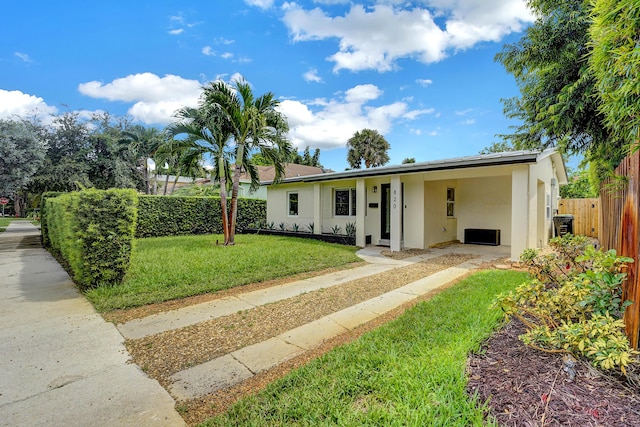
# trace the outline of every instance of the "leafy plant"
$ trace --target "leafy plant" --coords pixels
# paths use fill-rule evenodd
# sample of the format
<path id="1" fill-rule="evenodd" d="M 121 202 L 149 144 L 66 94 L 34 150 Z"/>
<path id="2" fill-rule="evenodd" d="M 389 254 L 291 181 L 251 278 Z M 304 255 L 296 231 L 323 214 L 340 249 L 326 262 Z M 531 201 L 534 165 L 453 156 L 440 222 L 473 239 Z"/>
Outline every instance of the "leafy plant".
<path id="1" fill-rule="evenodd" d="M 346 223 L 345 228 L 346 235 L 350 237 L 355 237 L 356 233 L 356 226 L 355 222 L 348 222 L 350 223 Z"/>
<path id="2" fill-rule="evenodd" d="M 299 232 L 300 228 L 299 224 L 293 223 L 291 229 L 294 232 Z"/>
<path id="3" fill-rule="evenodd" d="M 308 231 L 313 234 L 314 232 L 314 224 L 313 222 L 307 225 L 307 227 Z"/>
<path id="4" fill-rule="evenodd" d="M 637 352 L 631 349 L 630 344 L 624 333 L 624 324 L 621 318 L 625 308 L 631 303 L 622 301 L 622 283 L 626 277 L 626 264 L 634 261 L 630 258 L 617 256 L 615 250 L 600 251 L 588 243 L 586 238 L 568 235 L 551 241 L 556 253 L 542 255 L 534 250 L 524 251 L 521 259 L 529 267 L 534 279 L 522 285 L 507 295 L 499 297 L 498 302 L 506 314 L 515 316 L 527 326 L 528 330 L 521 338 L 527 344 L 546 351 L 571 353 L 585 358 L 595 366 L 605 370 L 619 368 L 625 375 L 627 365 L 637 362 Z"/>
<path id="5" fill-rule="evenodd" d="M 282 222 L 278 225 L 279 230 L 284 231 L 286 230 L 286 223 Z"/>
<path id="6" fill-rule="evenodd" d="M 266 224 L 266 228 L 269 230 L 275 230 L 275 223 L 272 221 Z"/>
<path id="7" fill-rule="evenodd" d="M 335 226 L 330 227 L 330 232 L 333 234 L 337 235 L 341 234 L 341 227 L 337 225 L 333 225 Z"/>

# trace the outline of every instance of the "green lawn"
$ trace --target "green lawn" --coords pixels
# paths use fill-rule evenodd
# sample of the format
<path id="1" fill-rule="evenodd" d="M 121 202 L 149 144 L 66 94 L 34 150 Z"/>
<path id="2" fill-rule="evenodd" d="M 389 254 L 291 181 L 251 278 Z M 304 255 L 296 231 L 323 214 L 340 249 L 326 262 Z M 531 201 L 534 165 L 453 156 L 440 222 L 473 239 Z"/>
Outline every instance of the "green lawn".
<path id="1" fill-rule="evenodd" d="M 236 246 L 216 246 L 216 240 L 224 241 L 221 235 L 202 235 L 140 239 L 135 241 L 130 268 L 122 285 L 114 287 L 103 287 L 87 291 L 86 295 L 100 311 L 132 307 L 206 293 L 305 272 L 345 265 L 360 260 L 355 254 L 356 248 L 307 239 L 257 235 L 236 235 Z"/>
<path id="2" fill-rule="evenodd" d="M 527 279 L 527 273 L 495 270 L 476 273 L 426 302 L 419 304 L 399 318 L 347 345 L 336 349 L 269 386 L 257 395 L 241 400 L 226 413 L 207 421 L 203 426 L 460 426 L 493 424 L 491 420 L 485 420 L 486 410 L 482 402 L 467 397 L 465 369 L 468 354 L 479 349 L 481 342 L 486 339 L 500 322 L 501 312 L 489 308 L 496 295 L 513 289 Z"/>

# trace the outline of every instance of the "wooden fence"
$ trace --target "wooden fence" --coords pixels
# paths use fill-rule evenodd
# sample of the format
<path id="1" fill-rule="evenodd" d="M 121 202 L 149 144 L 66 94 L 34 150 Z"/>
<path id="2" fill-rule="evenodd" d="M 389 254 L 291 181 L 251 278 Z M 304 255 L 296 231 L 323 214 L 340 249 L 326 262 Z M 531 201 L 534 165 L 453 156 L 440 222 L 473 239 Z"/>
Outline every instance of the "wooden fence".
<path id="1" fill-rule="evenodd" d="M 600 220 L 600 200 L 597 198 L 587 198 L 583 199 L 560 199 L 558 207 L 558 214 L 571 214 L 574 216 L 573 227 L 573 235 L 583 235 L 596 238 L 599 238 Z"/>
<path id="2" fill-rule="evenodd" d="M 607 181 L 601 186 L 600 197 L 601 202 L 600 237 L 600 243 L 604 249 L 616 249 L 618 254 L 632 258 L 636 261 L 627 268 L 627 279 L 623 284 L 623 301 L 629 300 L 634 303 L 625 310 L 624 320 L 626 327 L 626 332 L 634 348 L 638 348 L 640 325 L 640 287 L 638 283 L 640 276 L 640 260 L 638 260 L 639 249 L 638 245 L 639 241 L 638 214 L 640 210 L 640 151 L 625 158 L 616 170 L 616 177 Z"/>

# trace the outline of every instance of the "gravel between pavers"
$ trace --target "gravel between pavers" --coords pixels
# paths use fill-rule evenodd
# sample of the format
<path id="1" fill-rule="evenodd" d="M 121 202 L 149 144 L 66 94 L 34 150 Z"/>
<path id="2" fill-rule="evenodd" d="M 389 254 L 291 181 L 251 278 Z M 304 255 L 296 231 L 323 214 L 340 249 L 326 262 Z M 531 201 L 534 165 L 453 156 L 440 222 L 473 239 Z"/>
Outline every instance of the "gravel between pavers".
<path id="1" fill-rule="evenodd" d="M 328 288 L 304 294 L 291 298 L 183 328 L 169 331 L 135 340 L 127 340 L 125 344 L 133 359 L 149 376 L 156 379 L 166 388 L 170 383 L 169 377 L 175 373 L 255 343 L 263 341 L 284 332 L 348 307 L 390 291 L 437 272 L 477 257 L 464 254 L 446 254 L 432 259 Z"/>

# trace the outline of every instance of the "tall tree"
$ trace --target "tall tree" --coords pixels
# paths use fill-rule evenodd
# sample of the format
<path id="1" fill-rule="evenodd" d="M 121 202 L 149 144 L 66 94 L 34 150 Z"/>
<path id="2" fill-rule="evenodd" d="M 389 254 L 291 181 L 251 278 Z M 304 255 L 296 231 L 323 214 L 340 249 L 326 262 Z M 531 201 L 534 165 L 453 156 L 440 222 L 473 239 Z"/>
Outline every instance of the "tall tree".
<path id="1" fill-rule="evenodd" d="M 30 192 L 41 193 L 45 191 L 72 191 L 84 187 L 89 187 L 93 185 L 89 177 L 90 164 L 88 160 L 91 149 L 90 130 L 86 123 L 81 122 L 77 113 L 65 113 L 54 118 L 51 127 L 40 126 L 38 131 L 45 142 L 47 149 L 45 159 L 29 186 Z"/>
<path id="2" fill-rule="evenodd" d="M 46 150 L 43 142 L 31 123 L 22 121 L 0 120 L 0 196 L 13 196 L 18 214 L 22 213 L 19 208 L 24 205 L 21 201 L 23 191 L 44 160 Z"/>
<path id="3" fill-rule="evenodd" d="M 276 108 L 279 104 L 273 93 L 268 92 L 256 98 L 253 93 L 249 83 L 243 79 L 235 82 L 233 86 L 221 81 L 212 82 L 204 88 L 203 97 L 200 104 L 200 108 L 207 117 L 220 117 L 223 122 L 222 126 L 229 128 L 234 146 L 235 164 L 233 171 L 230 217 L 228 228 L 228 241 L 225 237 L 225 244 L 233 246 L 237 216 L 237 203 L 240 175 L 243 168 L 251 177 L 253 186 L 259 183 L 257 171 L 250 160 L 252 153 L 259 151 L 263 157 L 275 166 L 275 176 L 277 181 L 284 176 L 284 162 L 281 160 L 291 154 L 292 146 L 286 138 L 288 130 L 288 124 L 285 116 L 278 112 Z"/>
<path id="4" fill-rule="evenodd" d="M 364 129 L 356 132 L 348 141 L 347 144 L 348 151 L 347 160 L 350 166 L 355 169 L 361 169 L 363 160 L 366 168 L 381 166 L 389 162 L 389 157 L 387 152 L 391 147 L 384 137 L 375 130 L 368 129 Z"/>
<path id="5" fill-rule="evenodd" d="M 591 8 L 589 0 L 528 0 L 528 4 L 537 17 L 535 23 L 527 29 L 518 43 L 506 45 L 496 58 L 515 78 L 521 93 L 521 97 L 504 100 L 506 116 L 520 121 L 513 134 L 503 136 L 517 149 L 535 148 L 555 146 L 568 153 L 583 152 L 587 158 L 604 159 L 608 167 L 615 166 L 624 155 L 622 141 L 611 134 L 604 125 L 604 116 L 600 113 L 594 77 L 588 68 L 590 15 Z"/>
<path id="6" fill-rule="evenodd" d="M 590 30 L 592 41 L 592 53 L 590 57 L 590 68 L 595 78 L 600 104 L 600 111 L 604 115 L 607 126 L 615 136 L 637 147 L 640 142 L 640 46 L 639 42 L 640 28 L 640 8 L 637 0 L 594 0 L 593 21 Z"/>

